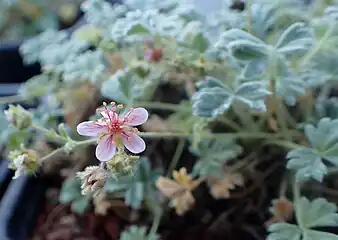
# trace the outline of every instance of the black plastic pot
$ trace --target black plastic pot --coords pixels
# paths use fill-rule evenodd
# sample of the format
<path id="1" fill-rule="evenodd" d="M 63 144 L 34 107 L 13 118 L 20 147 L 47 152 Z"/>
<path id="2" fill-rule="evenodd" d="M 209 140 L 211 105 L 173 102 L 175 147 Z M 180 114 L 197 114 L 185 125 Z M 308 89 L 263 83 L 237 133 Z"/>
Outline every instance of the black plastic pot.
<path id="1" fill-rule="evenodd" d="M 12 180 L 13 175 L 13 171 L 8 169 L 8 161 L 2 160 L 0 163 L 0 240 L 28 240 L 35 223 L 34 220 L 39 211 L 40 207 L 43 202 L 46 186 L 40 177 L 31 177 L 25 176 L 15 180 Z M 20 85 L 16 83 L 17 84 L 0 84 L 0 96 L 7 96 L 14 95 Z M 31 69 L 26 69 L 23 66 L 23 72 L 21 73 L 22 81 L 30 77 L 34 71 Z M 3 63 L 5 59 L 0 59 Z"/>

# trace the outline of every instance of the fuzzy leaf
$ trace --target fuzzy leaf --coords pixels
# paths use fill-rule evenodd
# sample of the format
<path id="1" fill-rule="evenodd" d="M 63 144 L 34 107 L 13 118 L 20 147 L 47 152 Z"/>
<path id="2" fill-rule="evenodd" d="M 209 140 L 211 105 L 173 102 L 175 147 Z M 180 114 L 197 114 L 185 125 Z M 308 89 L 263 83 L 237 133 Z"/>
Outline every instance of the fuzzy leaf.
<path id="1" fill-rule="evenodd" d="M 216 79 L 211 77 L 209 77 L 199 85 L 199 90 L 192 96 L 193 108 L 193 114 L 202 117 L 215 117 L 222 114 L 228 110 L 234 102 L 238 101 L 248 106 L 249 108 L 260 111 L 265 111 L 266 107 L 264 102 L 266 96 L 270 95 L 270 92 L 266 90 L 265 83 L 257 81 L 247 82 L 240 84 L 237 88 L 233 90 L 226 86 Z"/>
<path id="2" fill-rule="evenodd" d="M 133 75 L 127 71 L 124 71 L 120 70 L 114 74 L 111 78 L 103 83 L 101 89 L 101 94 L 105 97 L 112 100 L 116 101 L 119 103 L 126 104 L 126 105 L 132 102 L 133 100 L 132 87 L 133 79 Z"/>
<path id="3" fill-rule="evenodd" d="M 131 226 L 130 228 L 124 231 L 121 235 L 121 236 L 120 240 L 159 240 L 159 235 L 147 236 L 147 230 L 145 227 Z"/>
<path id="4" fill-rule="evenodd" d="M 266 59 L 268 52 L 268 46 L 264 42 L 252 35 L 242 30 L 238 29 L 232 29 L 223 33 L 220 38 L 216 45 L 224 46 L 229 49 L 229 50 L 235 58 L 246 61 L 251 60 L 257 60 Z"/>
<path id="5" fill-rule="evenodd" d="M 144 187 L 145 187 L 143 183 L 141 182 L 134 181 L 128 188 L 125 194 L 125 200 L 126 204 L 130 206 L 135 209 L 137 209 L 140 207 L 143 200 L 145 196 L 144 189 L 145 191 Z"/>
<path id="6" fill-rule="evenodd" d="M 296 225 L 294 225 L 287 223 L 275 223 L 270 226 L 268 230 L 269 232 L 269 236 L 268 234 L 267 240 L 301 240 L 302 232 Z"/>
<path id="7" fill-rule="evenodd" d="M 81 193 L 81 180 L 75 176 L 64 181 L 63 185 L 62 185 L 59 197 L 59 201 L 64 204 L 67 204 L 72 202 L 76 200 L 76 199 L 80 199 L 83 197 Z"/>
<path id="8" fill-rule="evenodd" d="M 338 166 L 338 120 L 332 120 L 327 118 L 323 118 L 318 123 L 317 127 L 309 124 L 305 126 L 305 133 L 312 147 L 304 147 L 292 150 L 288 153 L 287 158 L 289 160 L 287 164 L 287 168 L 296 170 L 296 178 L 301 181 L 312 178 L 322 182 L 323 176 L 327 174 L 327 166 L 322 162 L 325 160 L 334 165 Z"/>
<path id="9" fill-rule="evenodd" d="M 303 240 L 338 240 L 338 236 L 334 234 L 326 232 L 317 231 L 313 230 L 306 230 L 303 235 Z"/>
<path id="10" fill-rule="evenodd" d="M 317 198 L 310 202 L 306 197 L 302 197 L 299 201 L 298 205 L 295 207 L 300 208 L 299 213 L 302 213 L 299 217 L 303 225 L 308 228 L 317 227 L 332 226 L 338 226 L 338 214 L 336 213 L 337 209 L 336 205 L 327 201 L 326 199 L 322 198 Z"/>
<path id="11" fill-rule="evenodd" d="M 232 159 L 241 154 L 243 150 L 241 146 L 237 145 L 232 139 L 220 139 L 216 140 L 203 141 L 199 144 L 198 149 L 194 149 L 192 150 L 195 154 L 199 156 L 199 161 L 194 166 L 193 173 L 202 176 L 208 176 L 221 177 L 224 173 L 222 172 L 223 168 L 225 162 Z"/>
<path id="12" fill-rule="evenodd" d="M 134 24 L 136 25 L 131 25 L 127 31 L 127 35 L 131 36 L 132 35 L 149 35 L 151 33 L 144 25 L 140 24 Z"/>
<path id="13" fill-rule="evenodd" d="M 257 44 L 253 42 L 251 42 L 247 40 L 239 40 L 229 43 L 227 46 L 233 56 L 239 60 L 246 61 L 263 59 L 267 58 L 268 50 L 265 45 Z"/>
<path id="14" fill-rule="evenodd" d="M 196 50 L 201 53 L 205 52 L 207 50 L 209 43 L 208 39 L 201 33 L 198 33 L 193 39 L 192 43 L 192 47 L 195 51 Z"/>
<path id="15" fill-rule="evenodd" d="M 90 205 L 91 196 L 89 195 L 82 196 L 84 195 L 80 196 L 82 197 L 76 199 L 76 200 L 72 202 L 71 206 L 71 210 L 76 213 L 80 215 L 84 214 L 89 207 Z"/>
<path id="16" fill-rule="evenodd" d="M 313 45 L 314 41 L 314 35 L 311 28 L 307 26 L 303 23 L 295 23 L 292 25 L 283 32 L 278 41 L 276 45 L 276 47 L 280 53 L 285 54 L 292 54 L 305 52 Z"/>

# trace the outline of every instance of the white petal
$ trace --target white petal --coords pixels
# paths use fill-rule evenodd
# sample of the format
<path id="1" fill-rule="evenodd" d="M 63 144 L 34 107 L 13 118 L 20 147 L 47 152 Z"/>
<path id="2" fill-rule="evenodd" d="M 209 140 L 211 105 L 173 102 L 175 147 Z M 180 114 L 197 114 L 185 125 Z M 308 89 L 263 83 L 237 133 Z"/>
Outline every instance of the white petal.
<path id="1" fill-rule="evenodd" d="M 107 134 L 99 140 L 99 142 L 96 148 L 96 157 L 101 161 L 108 161 L 112 159 L 116 152 L 116 146 L 113 141 L 112 135 Z"/>

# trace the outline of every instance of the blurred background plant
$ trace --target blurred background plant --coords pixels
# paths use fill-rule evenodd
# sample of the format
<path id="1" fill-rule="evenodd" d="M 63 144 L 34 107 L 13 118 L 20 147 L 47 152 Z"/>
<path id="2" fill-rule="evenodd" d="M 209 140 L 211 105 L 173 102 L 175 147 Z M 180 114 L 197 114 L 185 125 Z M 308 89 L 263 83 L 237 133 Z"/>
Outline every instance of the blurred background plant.
<path id="1" fill-rule="evenodd" d="M 79 7 L 82 1 L 83 0 L 70 0 L 72 1 L 65 0 L 55 1 L 33 0 L 0 0 L 0 42 L 9 41 L 20 41 L 49 29 L 54 29 L 56 30 L 67 26 L 71 26 L 77 18 L 79 14 Z"/>
<path id="2" fill-rule="evenodd" d="M 337 239 L 338 214 L 334 203 L 338 203 L 335 178 L 338 164 L 337 75 L 338 1 L 264 0 L 221 0 L 217 1 L 177 0 L 128 0 L 122 4 L 101 0 L 85 0 L 80 7 L 84 15 L 80 25 L 72 31 L 49 29 L 23 43 L 19 48 L 25 64 L 41 63 L 41 73 L 25 82 L 15 96 L 0 98 L 0 103 L 37 103 L 33 109 L 12 105 L 0 116 L 1 128 L 0 140 L 4 147 L 4 157 L 8 152 L 17 175 L 37 173 L 37 167 L 42 176 L 58 184 L 49 187 L 56 193 L 46 200 L 57 209 L 61 206 L 70 207 L 62 213 L 77 219 L 68 225 L 85 232 L 86 227 L 78 223 L 88 214 L 98 222 L 98 215 L 115 216 L 99 229 L 102 235 L 94 234 L 100 224 L 91 224 L 91 235 L 101 239 L 118 238 L 125 240 L 158 239 L 231 239 L 308 240 Z M 50 234 L 45 226 L 35 231 Z M 139 131 L 132 127 L 140 125 Z"/>

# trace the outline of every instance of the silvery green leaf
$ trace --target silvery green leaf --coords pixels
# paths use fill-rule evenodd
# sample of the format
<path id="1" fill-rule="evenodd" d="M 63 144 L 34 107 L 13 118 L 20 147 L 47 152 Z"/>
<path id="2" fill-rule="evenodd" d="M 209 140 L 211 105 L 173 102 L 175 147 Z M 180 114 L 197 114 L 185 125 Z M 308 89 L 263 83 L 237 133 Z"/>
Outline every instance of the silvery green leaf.
<path id="1" fill-rule="evenodd" d="M 71 210 L 76 213 L 80 215 L 84 214 L 86 212 L 90 205 L 91 200 L 91 196 L 89 195 L 81 195 L 81 197 L 75 200 L 71 203 Z"/>
<path id="2" fill-rule="evenodd" d="M 316 111 L 318 115 L 319 118 L 323 118 L 327 117 L 333 119 L 337 119 L 338 117 L 338 98 L 334 97 L 328 99 L 322 100 L 317 99 L 316 106 Z"/>
<path id="3" fill-rule="evenodd" d="M 265 97 L 266 97 L 271 93 L 266 90 L 266 86 L 264 82 L 253 81 L 240 84 L 237 88 L 233 89 L 226 86 L 216 79 L 215 78 L 207 77 L 204 81 L 200 83 L 199 90 L 194 94 L 192 98 L 193 106 L 193 114 L 197 116 L 206 117 L 215 117 L 222 114 L 230 108 L 232 104 L 236 101 L 243 103 L 249 107 L 255 110 L 261 111 L 265 111 L 266 107 L 264 101 Z"/>
<path id="4" fill-rule="evenodd" d="M 267 240 L 301 240 L 302 235 L 302 231 L 295 225 L 287 223 L 274 223 L 268 228 L 269 234 L 267 238 Z"/>
<path id="5" fill-rule="evenodd" d="M 209 45 L 209 41 L 208 40 L 204 35 L 203 33 L 198 33 L 193 39 L 192 43 L 192 47 L 193 49 L 198 51 L 198 52 L 202 53 L 206 51 Z"/>
<path id="6" fill-rule="evenodd" d="M 40 61 L 46 69 L 51 69 L 57 72 L 63 72 L 65 67 L 68 63 L 70 61 L 86 50 L 87 50 L 89 46 L 87 42 L 82 41 L 74 39 L 61 43 L 53 43 L 45 47 L 41 52 L 40 57 Z"/>
<path id="7" fill-rule="evenodd" d="M 224 174 L 223 169 L 225 162 L 234 158 L 241 154 L 243 150 L 241 146 L 237 144 L 231 139 L 225 139 L 209 140 L 200 142 L 197 149 L 192 149 L 192 152 L 198 156 L 199 158 L 198 162 L 194 165 L 193 172 L 198 175 L 203 176 L 209 176 L 220 177 Z"/>
<path id="8" fill-rule="evenodd" d="M 48 91 L 52 89 L 54 84 L 50 81 L 52 80 L 48 74 L 41 74 L 33 77 L 29 79 L 24 83 L 20 86 L 19 91 L 18 89 L 19 94 L 27 98 L 36 97 L 41 97 L 47 94 Z"/>
<path id="9" fill-rule="evenodd" d="M 305 134 L 311 145 L 311 147 L 303 147 L 290 151 L 287 156 L 288 161 L 287 168 L 296 170 L 296 178 L 301 181 L 312 178 L 322 182 L 323 176 L 327 174 L 327 167 L 322 160 L 325 160 L 334 165 L 338 166 L 338 142 L 337 144 L 338 136 L 338 120 L 332 120 L 328 118 L 322 118 L 316 127 L 312 125 L 308 124 L 304 127 Z"/>
<path id="10" fill-rule="evenodd" d="M 294 106 L 296 103 L 297 97 L 305 95 L 307 86 L 306 84 L 301 77 L 295 76 L 289 75 L 291 76 L 284 76 L 286 77 L 281 76 L 276 78 L 276 92 L 277 96 L 279 96 L 283 97 L 285 103 L 290 106 Z"/>
<path id="11" fill-rule="evenodd" d="M 230 42 L 227 46 L 228 48 L 231 53 L 236 59 L 244 61 L 257 60 L 265 59 L 267 56 L 269 51 L 266 46 L 267 45 L 259 44 L 246 40 L 237 40 Z"/>
<path id="12" fill-rule="evenodd" d="M 245 41 L 251 42 L 258 45 L 265 45 L 265 43 L 263 41 L 247 32 L 243 30 L 239 29 L 233 28 L 222 33 L 219 40 L 217 44 L 221 44 L 225 45 L 225 46 L 234 41 L 243 40 L 247 40 Z"/>
<path id="13" fill-rule="evenodd" d="M 338 59 L 336 54 L 338 54 L 335 50 L 331 50 L 328 52 L 323 52 L 319 53 L 312 59 L 311 64 L 309 67 L 311 71 L 312 75 L 314 75 L 314 81 L 318 81 L 318 84 L 321 84 L 325 81 L 319 81 L 318 78 L 322 78 L 324 80 L 330 79 L 335 79 L 335 78 L 338 74 L 338 70 L 337 66 L 338 62 Z M 315 73 L 313 72 L 316 71 Z"/>
<path id="14" fill-rule="evenodd" d="M 95 83 L 102 81 L 102 75 L 105 69 L 105 67 L 102 61 L 103 55 L 102 51 L 97 50 L 95 51 L 88 51 L 84 53 L 74 57 L 75 58 L 70 59 L 64 67 L 64 71 L 63 78 L 65 82 L 69 82 L 89 80 L 90 82 Z"/>
<path id="15" fill-rule="evenodd" d="M 253 60 L 255 61 L 251 61 L 246 64 L 243 72 L 242 73 L 243 78 L 248 79 L 254 79 L 263 77 L 264 71 L 266 70 L 268 62 L 267 61 Z"/>
<path id="16" fill-rule="evenodd" d="M 108 177 L 106 182 L 105 183 L 104 187 L 104 191 L 110 193 L 120 192 L 126 190 L 131 183 L 133 179 L 132 176 L 126 175 L 128 176 L 119 176 L 118 178 L 111 176 Z"/>
<path id="17" fill-rule="evenodd" d="M 289 54 L 304 53 L 306 52 L 313 46 L 314 42 L 314 34 L 312 29 L 304 23 L 295 23 L 292 25 L 283 32 L 280 37 L 275 46 L 278 50 L 278 52 L 282 53 L 283 54 Z"/>
<path id="18" fill-rule="evenodd" d="M 331 233 L 318 231 L 312 230 L 305 230 L 303 234 L 303 239 L 306 240 L 338 240 L 338 235 L 333 234 Z"/>
<path id="19" fill-rule="evenodd" d="M 47 47 L 51 44 L 57 44 L 61 43 L 65 41 L 67 37 L 67 33 L 63 31 L 47 30 L 46 31 L 37 36 L 27 40 L 19 47 L 20 53 L 23 57 L 24 61 L 26 64 L 30 64 L 38 61 L 40 57 L 41 52 Z"/>
<path id="20" fill-rule="evenodd" d="M 267 4 L 257 3 L 253 3 L 250 10 L 248 9 L 247 11 L 251 11 L 251 30 L 255 36 L 259 37 L 260 39 L 264 39 L 269 29 L 275 23 L 276 19 L 276 9 L 271 6 L 271 5 Z"/>
<path id="21" fill-rule="evenodd" d="M 120 240 L 158 240 L 160 239 L 158 235 L 153 235 L 151 236 L 147 235 L 147 228 L 145 227 L 131 226 L 131 227 L 123 232 L 122 232 Z"/>
<path id="22" fill-rule="evenodd" d="M 338 214 L 336 213 L 337 209 L 336 205 L 327 201 L 326 199 L 322 198 L 317 198 L 311 201 L 305 197 L 301 197 L 296 207 L 299 211 L 298 210 L 299 215 L 298 217 L 304 227 L 308 228 L 328 226 L 338 226 Z"/>
<path id="23" fill-rule="evenodd" d="M 131 35 L 149 35 L 150 33 L 150 32 L 146 27 L 141 24 L 136 24 L 128 26 L 130 28 L 128 29 L 126 34 L 130 36 Z"/>
<path id="24" fill-rule="evenodd" d="M 119 4 L 112 5 L 110 2 L 103 0 L 87 0 L 83 2 L 81 6 L 81 10 L 85 13 L 84 16 L 87 22 L 106 31 L 109 31 L 109 27 L 113 25 L 117 19 L 121 17 L 126 13 L 128 9 L 125 5 Z"/>
<path id="25" fill-rule="evenodd" d="M 141 182 L 135 181 L 131 183 L 131 184 L 128 188 L 125 194 L 125 201 L 127 205 L 133 207 L 131 208 L 137 209 L 140 207 L 142 202 L 145 197 L 145 185 Z"/>
<path id="26" fill-rule="evenodd" d="M 82 197 L 81 190 L 81 181 L 79 178 L 75 177 L 72 177 L 64 181 L 60 191 L 59 199 L 60 203 L 65 204 L 71 203 L 77 199 L 79 199 Z"/>
<path id="27" fill-rule="evenodd" d="M 127 70 L 119 70 L 108 80 L 103 83 L 101 89 L 101 94 L 105 97 L 112 100 L 116 101 L 119 103 L 128 104 L 132 102 L 133 100 L 133 94 L 132 90 L 134 82 L 134 75 Z"/>
<path id="28" fill-rule="evenodd" d="M 336 20 L 338 20 L 338 6 L 331 5 L 333 6 L 329 6 L 325 9 L 324 14 L 331 17 Z"/>

